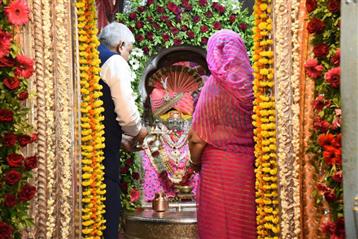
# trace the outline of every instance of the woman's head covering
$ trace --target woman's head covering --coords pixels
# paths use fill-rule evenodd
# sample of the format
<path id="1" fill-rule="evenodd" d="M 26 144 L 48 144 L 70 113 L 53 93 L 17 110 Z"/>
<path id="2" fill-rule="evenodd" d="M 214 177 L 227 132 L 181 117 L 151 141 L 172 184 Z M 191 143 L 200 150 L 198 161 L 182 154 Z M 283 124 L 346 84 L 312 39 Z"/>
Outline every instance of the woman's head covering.
<path id="1" fill-rule="evenodd" d="M 239 34 L 229 30 L 222 30 L 217 32 L 209 38 L 207 52 L 207 63 L 212 75 L 216 81 L 237 98 L 240 99 L 252 100 L 253 98 L 252 89 L 253 73 L 245 45 Z"/>

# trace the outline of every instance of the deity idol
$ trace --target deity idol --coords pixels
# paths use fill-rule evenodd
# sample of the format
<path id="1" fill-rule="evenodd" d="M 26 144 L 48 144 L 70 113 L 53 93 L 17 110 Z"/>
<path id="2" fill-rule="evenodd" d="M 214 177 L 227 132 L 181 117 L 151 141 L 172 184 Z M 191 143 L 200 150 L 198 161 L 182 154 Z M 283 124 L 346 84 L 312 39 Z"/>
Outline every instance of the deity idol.
<path id="1" fill-rule="evenodd" d="M 181 188 L 189 188 L 188 193 L 196 194 L 199 177 L 191 169 L 188 162 L 190 155 L 187 142 L 188 136 L 191 126 L 191 120 L 194 109 L 194 96 L 198 93 L 199 89 L 202 84 L 202 78 L 196 71 L 188 67 L 181 65 L 173 65 L 173 66 L 162 68 L 153 75 L 150 79 L 149 84 L 153 89 L 150 95 L 151 108 L 155 121 L 150 133 L 144 141 L 143 165 L 145 173 L 144 178 L 144 197 L 146 201 L 152 201 L 156 193 L 163 192 L 170 198 L 184 199 L 177 196 Z"/>

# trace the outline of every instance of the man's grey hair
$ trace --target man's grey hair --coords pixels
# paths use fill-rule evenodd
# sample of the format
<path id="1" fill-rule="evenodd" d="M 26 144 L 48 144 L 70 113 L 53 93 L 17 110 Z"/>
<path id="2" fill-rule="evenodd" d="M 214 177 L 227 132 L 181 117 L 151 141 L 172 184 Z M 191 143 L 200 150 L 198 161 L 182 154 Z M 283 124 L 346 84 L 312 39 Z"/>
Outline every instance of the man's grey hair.
<path id="1" fill-rule="evenodd" d="M 100 42 L 104 44 L 107 47 L 111 49 L 115 49 L 118 45 L 120 42 L 124 42 L 126 44 L 133 44 L 135 41 L 134 35 L 128 27 L 121 23 L 116 22 L 112 22 L 104 27 L 101 32 L 99 36 L 99 38 Z"/>

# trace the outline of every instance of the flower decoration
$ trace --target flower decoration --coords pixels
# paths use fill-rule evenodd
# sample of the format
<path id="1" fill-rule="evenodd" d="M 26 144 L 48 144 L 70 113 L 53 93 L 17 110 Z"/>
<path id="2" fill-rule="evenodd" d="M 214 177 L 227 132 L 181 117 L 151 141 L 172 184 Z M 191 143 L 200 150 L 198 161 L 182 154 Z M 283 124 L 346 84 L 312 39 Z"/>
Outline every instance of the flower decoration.
<path id="1" fill-rule="evenodd" d="M 103 119 L 102 113 L 104 110 L 102 106 L 103 102 L 99 99 L 102 95 L 101 90 L 101 86 L 99 83 L 99 74 L 100 70 L 99 65 L 100 61 L 97 49 L 99 42 L 97 38 L 96 19 L 95 0 L 82 0 L 76 2 L 79 34 L 78 38 L 79 40 L 80 60 L 80 80 L 82 101 L 81 106 L 81 130 L 82 178 L 82 230 L 83 238 L 98 238 L 102 237 L 105 226 L 105 221 L 103 215 L 105 211 L 104 203 L 105 185 L 103 182 L 104 175 L 102 162 L 104 158 L 103 154 L 104 142 L 104 127 L 102 123 Z"/>
<path id="2" fill-rule="evenodd" d="M 255 1 L 254 10 L 255 25 L 253 30 L 254 46 L 253 50 L 254 90 L 254 110 L 253 117 L 255 149 L 256 180 L 257 228 L 257 238 L 278 238 L 280 230 L 279 207 L 279 198 L 277 182 L 278 180 L 277 156 L 276 151 L 276 135 L 275 100 L 272 93 L 274 85 L 273 53 L 272 49 L 273 43 L 271 35 L 272 31 L 271 5 L 264 1 Z"/>
<path id="3" fill-rule="evenodd" d="M 243 39 L 248 49 L 252 48 L 251 28 L 252 20 L 247 11 L 241 8 L 241 3 L 237 3 L 227 2 L 225 6 L 217 2 L 205 0 L 198 0 L 166 1 L 162 0 L 154 1 L 148 0 L 143 7 L 142 1 L 135 1 L 131 2 L 132 8 L 129 13 L 121 13 L 117 15 L 117 20 L 129 26 L 133 32 L 136 40 L 135 47 L 143 50 L 143 55 L 140 56 L 134 51 L 129 62 L 132 68 L 135 72 L 136 77 L 132 85 L 134 92 L 138 92 L 138 86 L 140 81 L 140 77 L 143 73 L 146 62 L 162 48 L 168 48 L 174 46 L 186 45 L 199 46 L 205 48 L 209 37 L 216 31 L 224 28 L 233 30 L 239 33 Z M 140 206 L 140 202 L 136 204 L 130 201 L 130 191 L 134 186 L 137 190 L 140 185 L 136 186 L 138 181 L 132 178 L 131 173 L 138 170 L 134 165 L 129 168 L 127 173 L 122 175 L 122 178 L 128 178 L 122 184 L 122 203 L 124 208 L 130 209 Z M 134 154 L 127 154 L 123 152 L 121 159 L 133 158 Z M 138 96 L 137 99 L 137 105 L 142 112 L 142 105 Z"/>
<path id="4" fill-rule="evenodd" d="M 27 151 L 25 147 L 34 142 L 30 135 L 32 134 L 32 128 L 28 121 L 28 110 L 23 101 L 27 99 L 28 95 L 28 83 L 33 71 L 33 60 L 21 54 L 21 47 L 15 37 L 16 29 L 22 30 L 18 27 L 27 23 L 29 19 L 29 9 L 25 1 L 2 1 L 0 8 L 1 23 L 0 28 L 0 124 L 0 186 L 1 190 L 0 195 L 0 238 L 21 238 L 21 232 L 27 227 L 31 225 L 32 221 L 29 215 L 29 201 L 35 196 L 37 189 L 28 182 L 32 176 L 32 169 L 36 168 L 35 160 L 36 156 L 25 157 L 23 152 Z M 12 215 L 17 215 L 16 221 Z"/>
<path id="5" fill-rule="evenodd" d="M 343 188 L 341 136 L 341 126 L 340 85 L 340 51 L 339 47 L 340 23 L 340 0 L 327 0 L 319 1 L 307 0 L 306 5 L 309 16 L 309 21 L 307 29 L 311 36 L 312 41 L 314 58 L 307 60 L 305 67 L 307 76 L 315 80 L 315 93 L 316 97 L 313 103 L 314 109 L 314 125 L 310 145 L 307 151 L 314 155 L 314 162 L 318 179 L 316 198 L 317 206 L 321 211 L 323 216 L 326 209 L 322 203 L 323 199 L 327 202 L 329 207 L 328 220 L 322 220 L 321 229 L 322 237 L 328 236 L 331 238 L 344 238 L 343 207 Z"/>

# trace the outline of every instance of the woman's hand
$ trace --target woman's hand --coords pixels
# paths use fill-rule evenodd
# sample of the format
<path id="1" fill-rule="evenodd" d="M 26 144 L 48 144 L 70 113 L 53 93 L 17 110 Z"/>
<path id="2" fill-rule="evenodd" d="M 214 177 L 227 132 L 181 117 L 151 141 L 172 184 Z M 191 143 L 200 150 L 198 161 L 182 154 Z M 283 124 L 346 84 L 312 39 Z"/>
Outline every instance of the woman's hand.
<path id="1" fill-rule="evenodd" d="M 201 155 L 205 148 L 207 143 L 199 137 L 199 136 L 195 131 L 191 130 L 189 134 L 189 146 L 191 157 L 191 158 L 189 161 L 190 164 L 194 171 L 198 172 L 200 171 L 201 163 Z"/>

